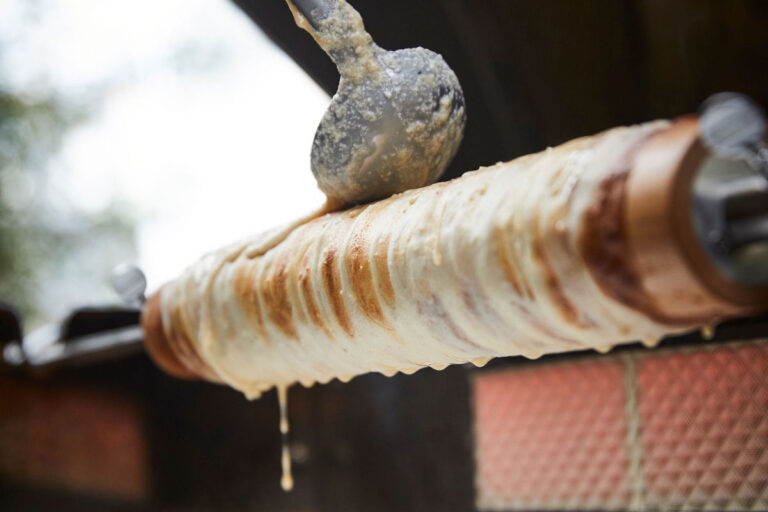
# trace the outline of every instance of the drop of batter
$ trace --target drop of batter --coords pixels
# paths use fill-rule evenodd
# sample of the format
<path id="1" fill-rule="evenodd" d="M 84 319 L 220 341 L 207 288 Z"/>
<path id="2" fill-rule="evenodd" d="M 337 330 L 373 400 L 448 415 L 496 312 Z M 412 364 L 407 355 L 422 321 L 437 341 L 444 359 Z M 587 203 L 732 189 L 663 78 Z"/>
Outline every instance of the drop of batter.
<path id="1" fill-rule="evenodd" d="M 294 481 L 291 472 L 291 468 L 290 451 L 288 445 L 284 443 L 282 453 L 282 461 L 283 473 L 281 479 L 281 487 L 285 492 L 289 492 L 293 489 L 294 485 Z"/>
<path id="2" fill-rule="evenodd" d="M 287 398 L 288 385 L 278 385 L 277 388 L 280 416 L 280 427 L 282 447 L 281 465 L 282 467 L 281 486 L 283 490 L 287 492 L 292 490 L 294 485 L 291 468 L 291 461 L 289 439 L 288 435 L 290 428 L 287 412 Z"/>
<path id="3" fill-rule="evenodd" d="M 702 337 L 706 340 L 712 340 L 714 337 L 714 332 L 715 330 L 713 325 L 703 325 L 700 331 Z"/>
<path id="4" fill-rule="evenodd" d="M 661 338 L 659 337 L 647 337 L 641 340 L 641 341 L 643 345 L 647 348 L 654 348 L 660 344 Z"/>

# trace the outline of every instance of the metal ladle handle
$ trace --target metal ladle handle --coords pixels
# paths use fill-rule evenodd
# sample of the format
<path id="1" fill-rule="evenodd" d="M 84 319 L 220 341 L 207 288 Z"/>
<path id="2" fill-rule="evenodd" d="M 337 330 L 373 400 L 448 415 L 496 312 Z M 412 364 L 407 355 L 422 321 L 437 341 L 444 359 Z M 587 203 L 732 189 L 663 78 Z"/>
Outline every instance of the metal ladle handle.
<path id="1" fill-rule="evenodd" d="M 307 20 L 313 28 L 317 29 L 319 26 L 321 21 L 327 16 L 330 11 L 330 6 L 327 0 L 289 0 L 295 7 Z"/>

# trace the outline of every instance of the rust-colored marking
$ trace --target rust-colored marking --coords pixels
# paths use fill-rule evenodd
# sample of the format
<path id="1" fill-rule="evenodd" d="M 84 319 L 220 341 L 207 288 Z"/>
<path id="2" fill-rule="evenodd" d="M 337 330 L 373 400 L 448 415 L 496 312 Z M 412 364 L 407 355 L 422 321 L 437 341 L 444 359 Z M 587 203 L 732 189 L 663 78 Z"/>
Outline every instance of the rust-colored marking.
<path id="1" fill-rule="evenodd" d="M 636 273 L 625 233 L 624 190 L 630 173 L 626 170 L 612 175 L 601 182 L 596 193 L 595 200 L 585 213 L 584 229 L 578 243 L 579 249 L 589 270 L 599 287 L 606 293 L 629 307 L 640 311 L 655 320 L 664 323 L 670 323 L 674 321 L 655 308 L 651 300 L 643 290 L 640 277 Z"/>
<path id="2" fill-rule="evenodd" d="M 301 268 L 297 275 L 300 290 L 304 299 L 310 319 L 314 325 L 322 330 L 330 338 L 334 338 L 324 323 L 315 299 L 311 281 L 311 251 L 307 251 L 302 259 Z"/>
<path id="3" fill-rule="evenodd" d="M 369 251 L 365 244 L 364 230 L 359 234 L 355 234 L 351 240 L 348 258 L 346 259 L 347 267 L 353 293 L 359 305 L 367 317 L 385 327 L 390 327 L 384 316 L 381 306 L 378 300 L 373 280 L 373 275 L 368 258 Z"/>
<path id="4" fill-rule="evenodd" d="M 542 235 L 539 226 L 539 221 L 538 216 L 534 216 L 531 220 L 533 227 L 533 234 L 532 247 L 533 255 L 544 275 L 544 279 L 547 291 L 550 296 L 553 300 L 565 320 L 575 325 L 582 325 L 577 311 L 573 305 L 563 292 L 561 284 L 557 278 L 550 262 L 547 258 L 542 245 Z"/>
<path id="5" fill-rule="evenodd" d="M 189 336 L 180 306 L 176 305 L 172 308 L 170 316 L 171 323 L 170 336 L 167 338 L 172 352 L 176 355 L 177 359 L 190 371 L 201 378 L 215 382 L 219 381 L 215 374 L 204 362 L 198 353 L 196 347 Z"/>
<path id="6" fill-rule="evenodd" d="M 353 331 L 350 319 L 343 300 L 341 280 L 336 263 L 338 258 L 338 248 L 331 242 L 323 257 L 322 266 L 322 274 L 326 293 L 328 297 L 334 313 L 340 325 L 347 334 L 353 336 Z"/>
<path id="7" fill-rule="evenodd" d="M 544 253 L 539 240 L 533 241 L 533 249 L 534 257 L 538 260 L 540 267 L 544 273 L 544 278 L 547 290 L 565 319 L 573 324 L 580 325 L 577 311 L 565 295 L 550 263 Z"/>
<path id="8" fill-rule="evenodd" d="M 303 257 L 307 250 L 305 242 L 307 238 L 307 229 L 301 228 L 294 232 L 292 239 L 284 243 L 283 256 L 283 260 L 286 264 L 285 270 L 286 276 L 286 288 L 287 300 L 292 303 L 292 307 L 293 321 L 295 326 L 302 325 L 306 325 L 308 321 L 307 313 L 301 304 L 299 297 L 301 294 L 300 284 L 298 278 L 298 271 L 302 263 Z"/>
<path id="9" fill-rule="evenodd" d="M 497 254 L 498 261 L 506 280 L 512 287 L 518 295 L 523 295 L 523 290 L 518 279 L 517 274 L 513 265 L 513 260 L 509 250 L 505 234 L 505 230 L 504 226 L 499 224 L 495 226 L 493 238 L 496 244 Z"/>
<path id="10" fill-rule="evenodd" d="M 150 356 L 156 364 L 169 374 L 182 378 L 195 378 L 199 376 L 186 365 L 177 354 L 172 334 L 175 329 L 173 325 L 163 326 L 161 297 L 163 288 L 148 299 L 142 313 L 141 320 L 145 336 L 144 345 Z"/>
<path id="11" fill-rule="evenodd" d="M 627 238 L 625 198 L 626 185 L 632 168 L 635 155 L 653 134 L 650 134 L 639 140 L 626 152 L 613 173 L 602 181 L 598 187 L 593 201 L 585 213 L 584 228 L 577 242 L 577 247 L 583 258 L 590 273 L 599 287 L 607 294 L 628 307 L 639 311 L 655 321 L 671 325 L 685 325 L 702 320 L 698 318 L 671 318 L 665 313 L 659 310 L 643 288 Z"/>
<path id="12" fill-rule="evenodd" d="M 267 341 L 271 341 L 265 327 L 261 307 L 259 302 L 258 291 L 259 287 L 256 281 L 256 274 L 258 270 L 260 260 L 256 260 L 246 265 L 240 265 L 235 274 L 234 281 L 235 291 L 240 303 L 243 307 L 245 313 L 257 331 L 260 337 Z"/>
<path id="13" fill-rule="evenodd" d="M 395 303 L 395 295 L 390 276 L 388 265 L 388 259 L 387 255 L 391 237 L 391 234 L 388 233 L 377 240 L 375 245 L 371 249 L 373 253 L 373 259 L 378 287 L 381 297 L 389 307 L 394 307 Z"/>
<path id="14" fill-rule="evenodd" d="M 262 288 L 261 293 L 264 300 L 264 306 L 269 317 L 279 330 L 288 337 L 295 339 L 297 338 L 297 332 L 293 323 L 292 308 L 290 302 L 286 285 L 286 263 L 279 253 L 272 263 Z"/>

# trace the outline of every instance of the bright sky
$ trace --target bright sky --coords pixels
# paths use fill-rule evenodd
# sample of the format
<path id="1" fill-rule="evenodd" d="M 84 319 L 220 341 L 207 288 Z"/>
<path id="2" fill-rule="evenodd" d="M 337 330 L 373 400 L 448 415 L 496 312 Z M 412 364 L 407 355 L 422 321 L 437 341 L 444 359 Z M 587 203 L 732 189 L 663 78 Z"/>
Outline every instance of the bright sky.
<path id="1" fill-rule="evenodd" d="M 97 211 L 115 201 L 128 202 L 143 218 L 138 228 L 138 263 L 146 272 L 152 289 L 172 278 L 207 251 L 290 220 L 322 202 L 309 168 L 309 153 L 314 132 L 329 99 L 307 75 L 267 39 L 247 17 L 227 0 L 43 0 L 42 16 L 33 22 L 23 20 L 24 0 L 0 0 L 0 33 L 5 41 L 14 41 L 6 61 L 10 80 L 19 91 L 33 91 L 43 77 L 58 90 L 76 97 L 79 92 L 111 82 L 119 85 L 106 88 L 106 97 L 93 119 L 71 133 L 52 165 L 53 184 L 59 199 L 86 211 Z M 188 64 L 172 65 L 186 55 Z"/>

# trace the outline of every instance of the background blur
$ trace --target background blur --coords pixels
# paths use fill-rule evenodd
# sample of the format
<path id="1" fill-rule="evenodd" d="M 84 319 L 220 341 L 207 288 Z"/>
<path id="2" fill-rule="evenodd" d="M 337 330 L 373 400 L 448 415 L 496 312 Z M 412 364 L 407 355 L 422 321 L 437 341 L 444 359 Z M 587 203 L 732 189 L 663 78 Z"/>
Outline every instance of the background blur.
<path id="1" fill-rule="evenodd" d="M 236 0 L 246 13 L 227 0 L 106 1 L 4 0 L 0 5 L 0 290 L 0 299 L 21 309 L 28 328 L 64 315 L 71 307 L 115 300 L 107 283 L 110 268 L 121 261 L 134 260 L 146 271 L 152 290 L 207 251 L 289 220 L 322 202 L 309 170 L 308 153 L 317 123 L 338 81 L 337 71 L 307 34 L 297 29 L 283 1 Z M 469 118 L 464 145 L 446 177 L 614 126 L 691 113 L 711 93 L 724 90 L 746 92 L 765 105 L 768 98 L 766 11 L 765 2 L 566 2 L 441 1 L 389 2 L 386 8 L 365 0 L 356 3 L 375 39 L 385 48 L 424 46 L 441 52 L 460 77 L 468 102 Z M 278 48 L 245 14 L 249 14 L 281 48 Z"/>
<path id="2" fill-rule="evenodd" d="M 656 353 L 631 347 L 614 355 L 553 357 L 534 363 L 512 359 L 492 363 L 489 370 L 460 367 L 386 379 L 376 374 L 291 393 L 296 491 L 286 496 L 279 488 L 279 436 L 273 395 L 249 404 L 234 391 L 207 384 L 177 381 L 159 372 L 143 354 L 84 366 L 30 374 L 27 370 L 0 369 L 0 510 L 307 510 L 422 510 L 527 509 L 566 510 L 675 507 L 755 510 L 768 507 L 768 322 L 764 317 L 728 325 L 705 347 L 696 335 L 665 344 L 672 350 Z M 107 279 L 114 264 L 133 259 L 145 270 L 152 290 L 208 251 L 293 218 L 322 202 L 308 167 L 312 136 L 339 78 L 332 65 L 307 34 L 296 28 L 283 0 L 79 0 L 0 0 L 0 300 L 20 313 L 25 333 L 57 324 L 75 307 L 116 304 Z M 743 91 L 768 107 L 768 1 L 568 0 L 353 0 L 378 44 L 388 49 L 423 46 L 440 52 L 458 75 L 467 98 L 468 124 L 464 143 L 446 177 L 615 126 L 692 113 L 709 94 L 725 90 Z M 526 438 L 559 427 L 557 443 L 524 443 Z M 629 462 L 638 450 L 645 453 L 647 476 Z M 625 421 L 636 413 L 648 427 L 640 432 Z M 706 415 L 690 396 L 708 399 L 711 409 Z M 582 475 L 590 475 L 589 489 L 576 492 Z"/>
<path id="3" fill-rule="evenodd" d="M 103 1 L 3 0 L 0 4 L 0 299 L 21 309 L 28 328 L 63 315 L 75 306 L 115 301 L 108 284 L 110 267 L 124 260 L 139 262 L 153 287 L 171 278 L 203 253 L 291 219 L 322 201 L 308 167 L 308 154 L 316 126 L 329 98 L 232 3 L 212 0 L 173 1 Z"/>

